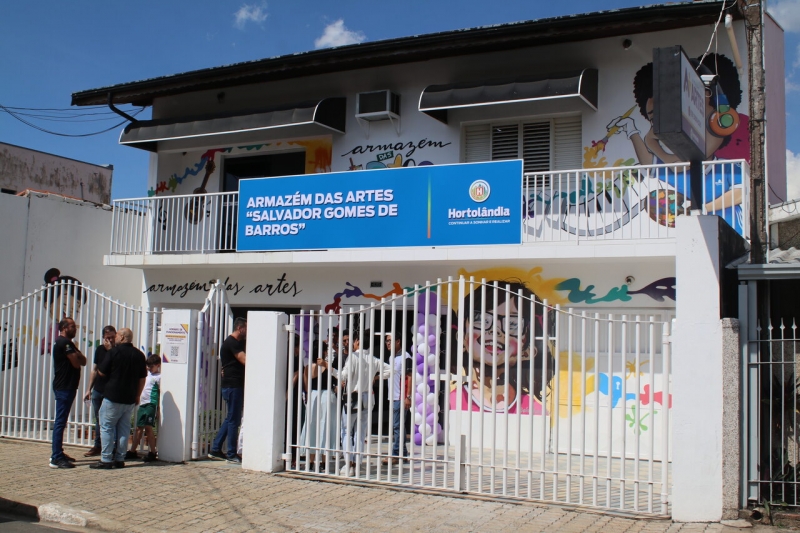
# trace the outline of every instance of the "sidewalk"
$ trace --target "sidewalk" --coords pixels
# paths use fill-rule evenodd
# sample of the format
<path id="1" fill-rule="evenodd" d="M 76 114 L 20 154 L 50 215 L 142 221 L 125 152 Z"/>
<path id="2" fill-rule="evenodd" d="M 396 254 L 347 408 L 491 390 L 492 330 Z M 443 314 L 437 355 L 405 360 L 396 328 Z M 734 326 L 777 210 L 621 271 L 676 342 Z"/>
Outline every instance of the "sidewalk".
<path id="1" fill-rule="evenodd" d="M 182 465 L 130 461 L 123 470 L 100 471 L 87 468 L 93 461 L 83 459 L 84 448 L 68 448 L 67 453 L 79 459 L 76 469 L 60 470 L 48 468 L 50 445 L 46 444 L 0 439 L 0 499 L 19 503 L 27 509 L 53 503 L 58 505 L 40 508 L 66 517 L 83 516 L 84 523 L 74 523 L 108 531 L 143 532 L 162 531 L 225 532 L 262 531 L 289 532 L 387 531 L 486 532 L 699 532 L 703 531 L 731 533 L 743 530 L 714 524 L 676 524 L 661 520 L 640 520 L 607 516 L 590 512 L 578 512 L 542 505 L 497 503 L 331 483 L 318 482 L 244 471 L 238 466 L 216 461 L 200 461 Z M 760 526 L 746 531 L 775 531 L 772 527 Z"/>

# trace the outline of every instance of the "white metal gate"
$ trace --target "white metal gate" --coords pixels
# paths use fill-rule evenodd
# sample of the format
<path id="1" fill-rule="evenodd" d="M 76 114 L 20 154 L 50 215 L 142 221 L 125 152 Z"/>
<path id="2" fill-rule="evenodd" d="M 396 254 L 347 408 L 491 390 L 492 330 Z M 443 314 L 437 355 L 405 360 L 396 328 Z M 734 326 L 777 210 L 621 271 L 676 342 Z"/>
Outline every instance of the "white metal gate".
<path id="1" fill-rule="evenodd" d="M 549 305 L 523 284 L 460 278 L 417 287 L 374 305 L 327 314 L 311 311 L 292 316 L 289 349 L 286 470 L 312 475 L 339 476 L 354 480 L 567 504 L 662 516 L 669 515 L 670 459 L 670 314 L 577 311 Z M 410 391 L 410 409 L 400 409 L 401 426 L 410 417 L 409 450 L 393 454 L 392 409 L 378 409 L 396 391 Z M 395 358 L 405 348 L 410 356 L 408 385 L 396 372 Z M 399 352 L 394 341 L 385 342 L 387 334 L 401 339 Z"/>
<path id="2" fill-rule="evenodd" d="M 94 426 L 91 405 L 82 401 L 88 386 L 95 349 L 102 344 L 102 329 L 107 325 L 130 328 L 134 334 L 134 344 L 146 354 L 155 353 L 161 312 L 123 303 L 75 281 L 60 281 L 41 288 L 0 308 L 0 428 L 1 436 L 43 441 L 50 441 L 51 437 L 55 406 L 52 389 L 53 367 L 51 352 L 52 345 L 58 335 L 58 322 L 66 316 L 72 317 L 78 326 L 77 336 L 73 341 L 87 358 L 87 365 L 82 371 L 78 392 L 69 417 L 64 437 L 64 444 L 91 445 L 94 440 Z"/>
<path id="3" fill-rule="evenodd" d="M 210 291 L 198 316 L 197 331 L 197 349 L 194 397 L 196 401 L 193 424 L 192 459 L 204 457 L 209 453 L 213 440 L 226 414 L 226 407 L 221 395 L 219 353 L 219 348 L 226 337 L 232 332 L 233 317 L 224 284 L 218 279 Z"/>

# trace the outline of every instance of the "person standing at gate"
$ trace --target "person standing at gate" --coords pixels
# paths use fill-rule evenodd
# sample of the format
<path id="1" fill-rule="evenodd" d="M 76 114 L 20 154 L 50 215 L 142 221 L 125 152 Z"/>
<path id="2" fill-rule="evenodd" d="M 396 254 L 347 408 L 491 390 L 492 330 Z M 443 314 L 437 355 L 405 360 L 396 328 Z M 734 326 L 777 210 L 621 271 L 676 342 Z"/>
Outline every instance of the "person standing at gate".
<path id="1" fill-rule="evenodd" d="M 233 333 L 226 338 L 220 349 L 220 360 L 222 376 L 221 383 L 221 391 L 227 407 L 227 415 L 220 428 L 212 444 L 211 450 L 208 456 L 211 459 L 227 459 L 229 463 L 241 464 L 241 459 L 237 456 L 238 433 L 242 418 L 246 356 L 245 347 L 247 328 L 247 321 L 241 317 L 234 320 Z M 226 437 L 228 442 L 227 453 L 223 453 L 222 447 Z"/>
<path id="2" fill-rule="evenodd" d="M 400 443 L 403 442 L 404 457 L 408 457 L 408 451 L 405 443 L 407 434 L 404 426 L 401 437 L 401 412 L 410 408 L 410 397 L 406 397 L 403 384 L 405 360 L 411 360 L 411 355 L 404 349 L 400 335 L 393 338 L 392 334 L 386 334 L 384 342 L 388 351 L 394 354 L 392 362 L 393 372 L 391 386 L 393 421 L 393 439 L 391 457 L 382 459 L 383 464 L 395 463 L 399 462 Z"/>
<path id="3" fill-rule="evenodd" d="M 95 418 L 95 437 L 94 446 L 84 454 L 84 457 L 91 457 L 100 455 L 101 451 L 100 420 L 99 412 L 102 404 L 105 385 L 107 379 L 98 375 L 98 369 L 116 343 L 116 330 L 113 326 L 109 325 L 102 329 L 103 339 L 102 343 L 95 351 L 92 373 L 91 374 L 88 389 L 84 397 L 84 401 L 91 401 Z"/>
<path id="4" fill-rule="evenodd" d="M 371 355 L 368 346 L 361 350 L 359 333 L 352 333 L 353 350 L 339 373 L 334 367 L 330 369 L 331 375 L 339 380 L 342 394 L 346 400 L 346 404 L 343 409 L 342 422 L 343 446 L 346 458 L 346 462 L 340 470 L 340 475 L 352 476 L 356 474 L 355 467 L 360 459 L 368 429 L 368 416 L 374 406 L 374 398 L 372 388 L 375 377 L 380 374 L 381 379 L 387 379 L 391 376 L 392 370 L 390 365 Z"/>
<path id="5" fill-rule="evenodd" d="M 98 368 L 98 374 L 107 378 L 102 405 L 100 411 L 101 439 L 102 447 L 101 460 L 90 467 L 100 469 L 123 468 L 125 455 L 131 430 L 131 419 L 133 411 L 145 385 L 147 374 L 145 355 L 132 345 L 133 333 L 129 328 L 122 328 L 117 332 L 116 345 Z"/>
<path id="6" fill-rule="evenodd" d="M 59 335 L 54 343 L 52 352 L 54 365 L 54 376 L 52 385 L 56 402 L 56 409 L 52 439 L 52 453 L 49 465 L 52 468 L 74 468 L 74 459 L 65 454 L 63 448 L 63 436 L 75 397 L 80 379 L 80 368 L 86 365 L 87 359 L 73 342 L 77 332 L 77 326 L 71 317 L 66 317 L 59 322 Z"/>

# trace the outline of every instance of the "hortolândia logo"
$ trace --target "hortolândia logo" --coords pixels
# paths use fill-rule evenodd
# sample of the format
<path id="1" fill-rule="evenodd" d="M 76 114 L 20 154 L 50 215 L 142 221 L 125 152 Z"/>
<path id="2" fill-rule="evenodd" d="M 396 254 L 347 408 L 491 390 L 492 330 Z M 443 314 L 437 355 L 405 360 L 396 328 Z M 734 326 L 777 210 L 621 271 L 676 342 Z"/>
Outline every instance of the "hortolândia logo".
<path id="1" fill-rule="evenodd" d="M 469 194 L 472 200 L 479 203 L 483 202 L 489 198 L 490 194 L 490 187 L 488 183 L 484 180 L 475 180 L 470 186 L 469 190 Z"/>

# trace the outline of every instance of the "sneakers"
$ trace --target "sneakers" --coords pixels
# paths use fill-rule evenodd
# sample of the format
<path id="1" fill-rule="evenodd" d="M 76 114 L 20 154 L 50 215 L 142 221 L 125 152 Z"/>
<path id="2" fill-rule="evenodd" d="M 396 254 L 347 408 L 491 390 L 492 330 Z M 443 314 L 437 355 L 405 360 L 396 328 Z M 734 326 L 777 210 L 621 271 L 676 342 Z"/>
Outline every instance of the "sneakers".
<path id="1" fill-rule="evenodd" d="M 228 458 L 226 459 L 228 463 L 241 465 L 242 461 L 241 460 L 238 456 L 233 456 L 235 457 Z"/>
<path id="2" fill-rule="evenodd" d="M 218 450 L 213 450 L 208 453 L 208 458 L 214 460 L 224 460 L 227 458 L 226 456 L 222 451 Z"/>
<path id="3" fill-rule="evenodd" d="M 343 476 L 348 476 L 352 477 L 355 476 L 355 467 L 349 464 L 345 464 L 340 470 L 339 474 Z"/>
<path id="4" fill-rule="evenodd" d="M 124 457 L 126 459 L 138 459 L 138 455 L 136 451 L 132 450 L 128 450 L 130 451 L 127 451 Z"/>
<path id="5" fill-rule="evenodd" d="M 75 468 L 75 465 L 73 464 L 67 459 L 65 457 L 55 460 L 51 459 L 49 465 L 50 468 L 61 468 L 66 469 L 71 468 Z"/>
<path id="6" fill-rule="evenodd" d="M 111 469 L 114 467 L 114 463 L 110 462 L 106 462 L 98 461 L 98 462 L 90 465 L 91 470 L 92 469 Z"/>
<path id="7" fill-rule="evenodd" d="M 156 453 L 150 452 L 143 458 L 143 462 L 147 463 L 152 462 L 157 460 L 157 456 Z"/>
<path id="8" fill-rule="evenodd" d="M 95 446 L 90 449 L 84 454 L 84 457 L 90 457 L 99 456 L 101 453 L 101 448 L 99 447 Z"/>
<path id="9" fill-rule="evenodd" d="M 113 463 L 113 467 L 116 468 L 120 469 L 125 467 L 125 465 L 124 461 L 114 461 Z"/>
<path id="10" fill-rule="evenodd" d="M 64 452 L 63 456 L 66 460 L 72 463 L 76 462 L 76 459 L 73 458 L 65 453 Z"/>

